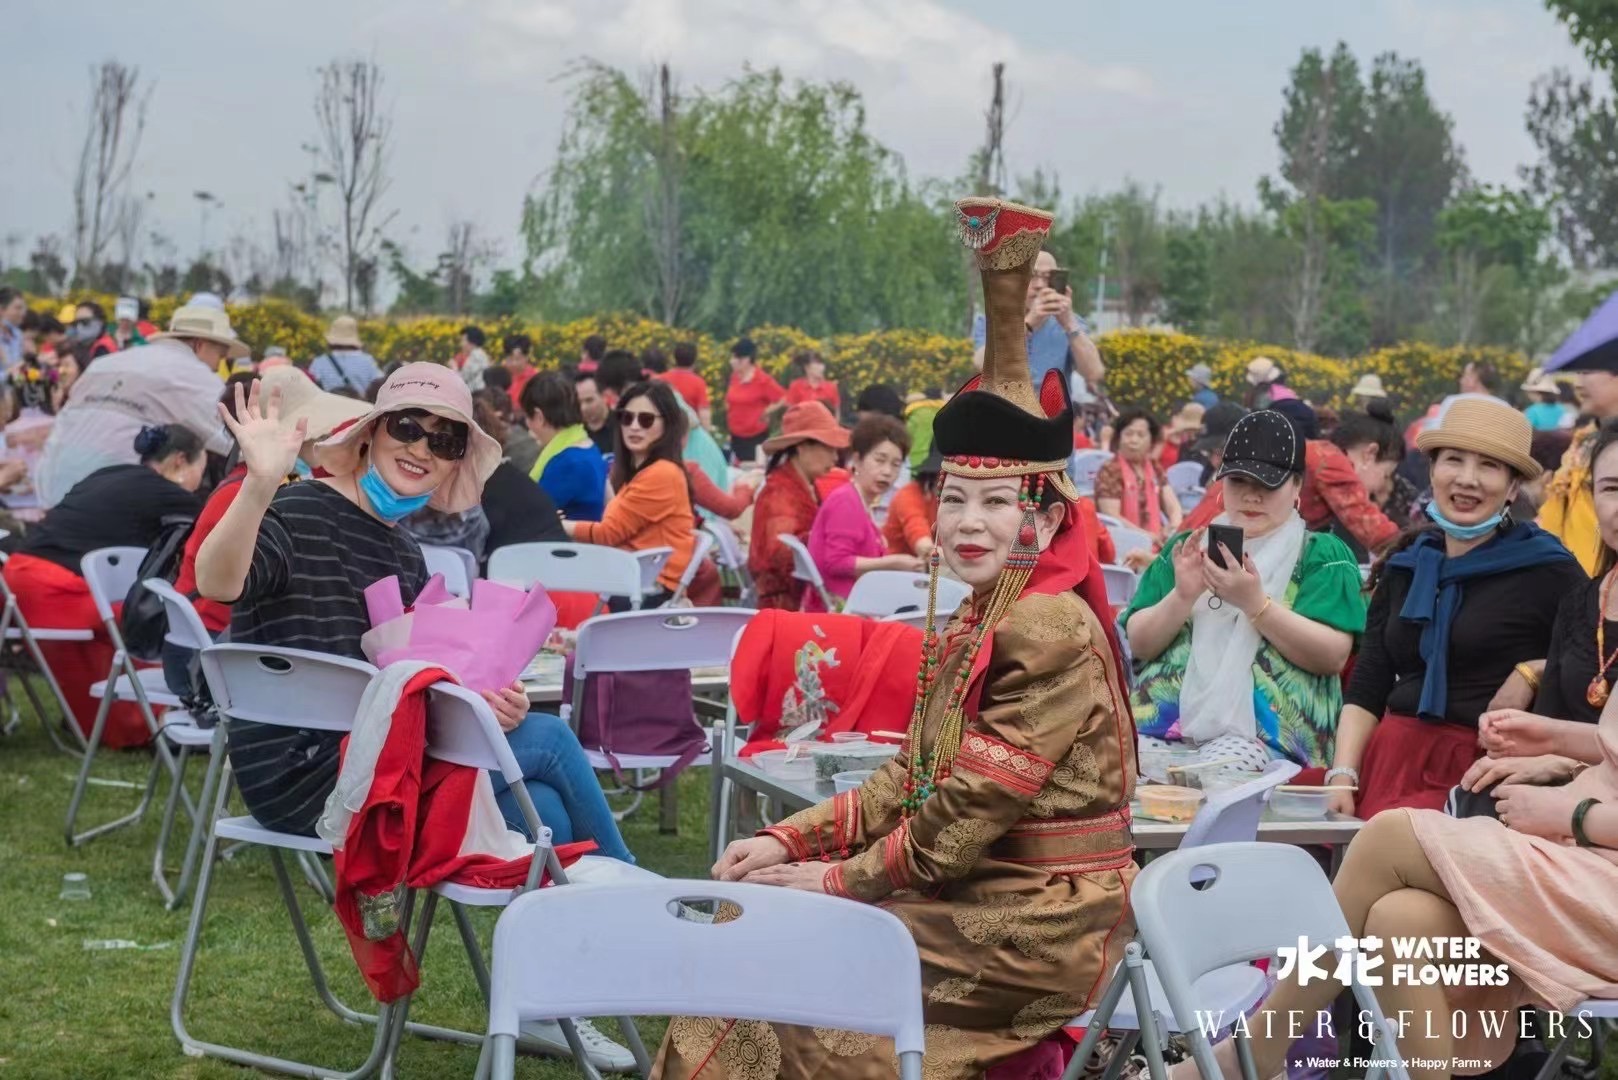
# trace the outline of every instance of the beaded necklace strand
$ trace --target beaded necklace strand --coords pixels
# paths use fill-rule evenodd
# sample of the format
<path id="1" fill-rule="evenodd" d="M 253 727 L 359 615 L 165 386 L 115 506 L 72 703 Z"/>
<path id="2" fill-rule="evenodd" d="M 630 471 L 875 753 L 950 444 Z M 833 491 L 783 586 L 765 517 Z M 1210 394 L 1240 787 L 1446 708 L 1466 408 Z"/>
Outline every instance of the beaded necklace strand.
<path id="1" fill-rule="evenodd" d="M 1025 589 L 1039 556 L 1035 516 L 1044 492 L 1045 474 L 1023 478 L 1018 498 L 1023 517 L 1015 542 L 965 651 L 962 663 L 951 685 L 942 723 L 930 751 L 926 751 L 923 731 L 927 707 L 941 667 L 943 649 L 936 628 L 936 602 L 940 555 L 937 545 L 929 557 L 929 590 L 923 664 L 917 679 L 917 691 L 904 747 L 910 764 L 900 801 L 902 817 L 912 817 L 936 790 L 939 782 L 948 778 L 964 732 L 964 702 L 977 657 L 985 639 Z"/>

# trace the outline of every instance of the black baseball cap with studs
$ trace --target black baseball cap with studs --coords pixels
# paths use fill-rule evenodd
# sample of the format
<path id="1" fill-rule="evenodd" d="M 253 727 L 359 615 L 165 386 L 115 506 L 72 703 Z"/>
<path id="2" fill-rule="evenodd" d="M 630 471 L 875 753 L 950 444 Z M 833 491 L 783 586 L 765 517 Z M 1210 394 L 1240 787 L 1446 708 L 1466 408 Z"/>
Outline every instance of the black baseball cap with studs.
<path id="1" fill-rule="evenodd" d="M 1245 415 L 1233 427 L 1225 444 L 1222 463 L 1217 476 L 1222 477 L 1233 474 L 1247 477 L 1272 490 L 1281 487 L 1290 476 L 1303 473 L 1305 466 L 1305 440 L 1287 418 L 1276 410 L 1262 410 Z"/>

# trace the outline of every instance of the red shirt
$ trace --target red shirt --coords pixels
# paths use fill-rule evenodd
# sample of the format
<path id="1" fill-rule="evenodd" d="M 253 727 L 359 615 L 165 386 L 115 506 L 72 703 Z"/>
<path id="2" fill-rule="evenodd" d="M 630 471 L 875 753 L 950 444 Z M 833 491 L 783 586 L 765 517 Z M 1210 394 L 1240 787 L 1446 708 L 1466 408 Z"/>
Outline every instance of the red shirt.
<path id="1" fill-rule="evenodd" d="M 766 433 L 769 427 L 764 415 L 767 407 L 786 397 L 785 392 L 771 376 L 761 369 L 755 369 L 750 381 L 743 382 L 734 371 L 730 378 L 726 399 L 728 414 L 728 430 L 731 435 L 743 438 L 755 438 Z"/>
<path id="2" fill-rule="evenodd" d="M 238 465 L 216 488 L 204 506 L 183 549 L 182 560 L 175 582 L 175 590 L 187 596 L 197 592 L 196 579 L 196 558 L 202 544 L 220 521 L 241 490 L 242 481 L 248 473 L 246 467 Z M 218 634 L 229 627 L 231 620 L 231 605 L 200 598 L 193 600 L 193 605 L 207 628 L 212 634 Z"/>
<path id="3" fill-rule="evenodd" d="M 655 376 L 658 380 L 669 383 L 692 409 L 700 412 L 709 407 L 709 391 L 705 380 L 691 369 L 678 367 Z"/>
<path id="4" fill-rule="evenodd" d="M 827 407 L 834 417 L 838 415 L 840 408 L 840 394 L 836 381 L 824 380 L 816 386 L 812 386 L 806 378 L 799 378 L 791 383 L 787 391 L 786 400 L 791 406 L 811 401 L 819 401 Z"/>
<path id="5" fill-rule="evenodd" d="M 522 389 L 537 373 L 537 368 L 530 366 L 521 370 L 518 374 L 514 375 L 510 389 L 510 399 L 514 410 L 520 415 L 522 411 L 520 400 Z"/>

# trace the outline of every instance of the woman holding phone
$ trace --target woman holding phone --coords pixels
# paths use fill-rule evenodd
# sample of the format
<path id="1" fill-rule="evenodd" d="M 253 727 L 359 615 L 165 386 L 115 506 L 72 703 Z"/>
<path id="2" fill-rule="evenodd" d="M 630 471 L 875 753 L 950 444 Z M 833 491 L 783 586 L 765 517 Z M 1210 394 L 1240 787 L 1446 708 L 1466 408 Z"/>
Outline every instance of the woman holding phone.
<path id="1" fill-rule="evenodd" d="M 1143 666 L 1131 700 L 1143 747 L 1173 742 L 1201 751 L 1205 761 L 1231 757 L 1244 768 L 1258 769 L 1277 757 L 1311 768 L 1331 763 L 1335 725 L 1343 701 L 1339 676 L 1366 618 L 1358 565 L 1345 544 L 1330 534 L 1309 532 L 1297 510 L 1305 456 L 1304 441 L 1282 414 L 1267 410 L 1244 416 L 1228 435 L 1218 476 L 1225 481 L 1226 509 L 1208 529 L 1173 536 L 1145 573 L 1124 618 L 1131 649 Z"/>

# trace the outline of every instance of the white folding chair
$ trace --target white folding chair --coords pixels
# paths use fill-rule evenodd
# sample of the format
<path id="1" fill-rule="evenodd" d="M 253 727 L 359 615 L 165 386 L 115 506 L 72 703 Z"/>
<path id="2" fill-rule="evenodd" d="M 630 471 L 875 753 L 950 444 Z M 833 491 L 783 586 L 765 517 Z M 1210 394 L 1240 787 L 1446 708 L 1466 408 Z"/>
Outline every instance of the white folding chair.
<path id="1" fill-rule="evenodd" d="M 704 523 L 703 530 L 714 538 L 716 557 L 720 567 L 736 577 L 740 589 L 739 606 L 752 609 L 757 603 L 756 586 L 747 565 L 738 537 L 727 521 L 711 519 Z"/>
<path id="2" fill-rule="evenodd" d="M 171 911 L 177 906 L 191 884 L 207 825 L 204 814 L 210 805 L 223 768 L 225 749 L 223 726 L 217 724 L 211 729 L 200 728 L 189 714 L 173 711 L 163 716 L 162 737 L 177 749 L 177 781 L 171 788 L 154 851 L 151 878 Z M 155 578 L 144 581 L 145 588 L 162 600 L 168 625 L 165 641 L 200 653 L 214 642 L 192 603 L 165 580 Z M 209 758 L 200 799 L 189 810 L 191 826 L 177 884 L 169 886 L 165 866 L 167 848 L 184 787 L 183 780 L 190 754 L 207 751 Z"/>
<path id="3" fill-rule="evenodd" d="M 817 591 L 826 610 L 834 612 L 838 610 L 837 603 L 827 589 L 823 578 L 812 556 L 804 543 L 791 534 L 779 534 L 777 539 L 792 552 L 794 564 L 793 577 L 808 584 Z"/>
<path id="4" fill-rule="evenodd" d="M 160 732 L 153 706 L 176 708 L 181 704 L 178 697 L 169 692 L 161 667 L 137 668 L 126 651 L 112 603 L 121 602 L 135 583 L 146 549 L 131 547 L 111 547 L 90 552 L 81 559 L 82 574 L 114 652 L 106 678 L 92 685 L 88 693 L 101 701 L 87 743 L 67 810 L 64 831 L 69 846 L 76 846 L 104 833 L 142 820 L 152 800 L 160 774 L 166 769 L 175 783 L 179 783 L 179 768 Z M 134 702 L 153 737 L 153 761 L 140 802 L 129 814 L 81 832 L 76 832 L 78 814 L 90 782 L 93 765 L 113 703 Z M 194 813 L 183 787 L 179 795 Z"/>
<path id="5" fill-rule="evenodd" d="M 663 568 L 673 553 L 672 547 L 663 546 L 639 550 L 633 553 L 640 568 L 642 593 L 648 595 L 656 593 L 660 588 L 658 580 Z"/>
<path id="6" fill-rule="evenodd" d="M 75 756 L 82 754 L 87 742 L 60 685 L 44 655 L 41 645 L 55 643 L 83 643 L 93 641 L 95 636 L 93 630 L 32 627 L 22 614 L 18 600 L 1 573 L 0 592 L 4 599 L 4 607 L 0 617 L 0 638 L 6 645 L 21 644 L 36 671 L 43 677 L 59 709 L 54 718 L 39 699 L 25 672 L 19 681 L 46 733 L 58 750 Z M 61 729 L 69 732 L 73 745 L 69 746 L 62 738 Z M 0 552 L 0 568 L 6 561 L 5 554 Z"/>
<path id="7" fill-rule="evenodd" d="M 925 632 L 927 628 L 926 610 L 901 612 L 881 617 L 879 621 L 905 623 Z M 934 626 L 941 634 L 954 614 L 954 609 L 945 610 L 941 605 L 935 610 Z"/>
<path id="8" fill-rule="evenodd" d="M 572 662 L 573 694 L 567 715 L 576 730 L 589 675 L 601 673 L 672 671 L 729 666 L 734 642 L 756 612 L 750 609 L 726 608 L 666 608 L 647 612 L 633 612 L 593 617 L 580 625 Z M 583 749 L 593 768 L 618 770 L 672 768 L 682 759 L 671 755 L 607 754 L 602 747 L 585 745 Z M 714 765 L 717 736 L 711 731 L 708 749 L 691 761 L 691 765 Z M 626 815 L 638 808 L 643 796 L 639 791 Z"/>
<path id="9" fill-rule="evenodd" d="M 1216 844 L 1167 853 L 1149 863 L 1136 878 L 1131 897 L 1140 942 L 1149 954 L 1176 1023 L 1189 1041 L 1201 1075 L 1208 1080 L 1223 1080 L 1198 1018 L 1197 981 L 1230 966 L 1272 957 L 1283 947 L 1296 948 L 1301 941 L 1329 950 L 1323 961 L 1330 971 L 1344 952 L 1335 943 L 1351 933 L 1325 873 L 1305 850 L 1290 845 L 1253 842 Z M 1371 988 L 1356 983 L 1351 990 L 1363 1014 L 1371 1017 L 1376 1035 L 1374 1057 L 1395 1063 L 1389 1068 L 1373 1067 L 1367 1074 L 1368 1080 L 1389 1076 L 1408 1080 L 1389 1023 Z M 1250 1047 L 1240 1038 L 1236 1044 L 1244 1075 L 1254 1077 Z"/>
<path id="10" fill-rule="evenodd" d="M 1176 496 L 1200 490 L 1203 467 L 1202 463 L 1193 461 L 1179 461 L 1165 469 L 1165 477 Z"/>
<path id="11" fill-rule="evenodd" d="M 695 534 L 692 556 L 681 577 L 670 603 L 684 600 L 693 580 L 715 545 L 715 537 L 706 531 L 698 530 Z"/>
<path id="12" fill-rule="evenodd" d="M 1128 1033 L 1116 1050 L 1112 1064 L 1121 1069 L 1144 1034 L 1148 1061 L 1160 1060 L 1163 1036 L 1181 1033 L 1150 959 L 1145 957 L 1139 941 L 1126 947 L 1125 959 L 1116 967 L 1097 1006 L 1066 1026 L 1085 1028 L 1085 1034 L 1062 1079 L 1077 1080 L 1102 1034 L 1108 1030 Z M 1258 826 L 1271 792 L 1302 770 L 1297 763 L 1279 760 L 1270 762 L 1263 776 L 1234 788 L 1209 793 L 1181 840 L 1180 851 L 1215 843 L 1255 842 Z M 1201 976 L 1193 986 L 1202 1015 L 1235 1018 L 1253 1007 L 1264 995 L 1267 985 L 1265 974 L 1250 964 L 1236 963 Z M 1139 1018 L 1150 1017 L 1154 1022 L 1143 1030 Z"/>
<path id="13" fill-rule="evenodd" d="M 470 597 L 472 583 L 477 577 L 477 564 L 475 556 L 464 548 L 420 544 L 428 574 L 443 574 L 446 589 L 458 597 Z"/>
<path id="14" fill-rule="evenodd" d="M 929 575 L 899 571 L 873 571 L 858 576 L 843 609 L 844 613 L 878 617 L 918 611 L 925 615 L 928 599 Z M 936 611 L 952 613 L 970 594 L 970 587 L 954 579 L 941 576 L 938 581 Z"/>
<path id="15" fill-rule="evenodd" d="M 488 1036 L 495 1079 L 512 1077 L 516 1040 L 522 1020 L 578 1015 L 662 1015 L 673 1013 L 772 1021 L 891 1036 L 899 1059 L 901 1080 L 920 1080 L 924 1047 L 920 961 L 913 938 L 896 916 L 877 907 L 809 893 L 757 885 L 676 880 L 644 884 L 535 890 L 513 901 L 496 923 Z M 724 902 L 739 910 L 734 919 L 719 924 L 691 913 L 691 905 Z M 824 963 L 826 941 L 839 942 L 839 963 Z M 593 1067 L 585 1075 L 600 1080 Z"/>
<path id="16" fill-rule="evenodd" d="M 600 612 L 609 598 L 625 598 L 635 610 L 640 607 L 643 594 L 641 565 L 634 554 L 603 545 L 538 542 L 508 545 L 498 548 L 489 557 L 487 578 L 527 590 L 539 582 L 550 592 L 565 591 L 595 593 L 600 598 L 595 611 Z"/>
<path id="17" fill-rule="evenodd" d="M 1149 533 L 1114 516 L 1097 513 L 1098 520 L 1107 529 L 1113 540 L 1117 557 L 1122 558 L 1135 551 L 1142 550 L 1149 552 L 1154 550 L 1154 541 Z"/>
<path id="18" fill-rule="evenodd" d="M 377 1014 L 360 1013 L 340 1001 L 331 991 L 284 861 L 284 852 L 306 855 L 331 854 L 330 844 L 320 838 L 273 831 L 249 815 L 224 816 L 232 784 L 228 761 L 209 812 L 210 827 L 200 866 L 190 920 L 182 947 L 170 1015 L 172 1028 L 186 1055 L 211 1057 L 262 1070 L 302 1076 L 341 1076 L 353 1078 L 370 1075 L 384 1059 L 394 1006 L 384 1003 Z M 364 1063 L 349 1073 L 196 1039 L 185 1026 L 184 1015 L 209 897 L 219 842 L 225 841 L 267 848 L 276 880 L 317 994 L 329 1010 L 348 1023 L 376 1025 L 371 1050 Z M 202 665 L 224 726 L 237 720 L 292 728 L 344 733 L 351 728 L 361 700 L 377 669 L 362 661 L 301 650 L 242 644 L 218 644 L 203 650 Z"/>
<path id="19" fill-rule="evenodd" d="M 1109 603 L 1116 608 L 1125 606 L 1132 600 L 1138 585 L 1138 575 L 1127 566 L 1113 565 L 1103 565 L 1102 569 Z"/>
<path id="20" fill-rule="evenodd" d="M 528 835 L 534 839 L 534 854 L 526 882 L 515 888 L 484 888 L 443 881 L 424 892 L 418 907 L 408 900 L 402 925 L 405 933 L 414 933 L 412 952 L 422 966 L 439 898 L 449 901 L 469 960 L 487 1004 L 490 991 L 490 975 L 477 933 L 467 913 L 468 907 L 502 908 L 527 891 L 537 887 L 545 871 L 556 886 L 574 881 L 606 884 L 657 879 L 655 874 L 615 859 L 599 856 L 583 856 L 564 872 L 553 850 L 550 829 L 543 824 L 523 781 L 523 773 L 489 706 L 479 695 L 456 684 L 441 681 L 430 690 L 427 721 L 426 756 L 498 774 L 516 798 Z M 386 1075 L 406 1025 L 410 1002 L 408 997 L 396 1003 L 384 1069 Z M 589 1059 L 570 1018 L 558 1018 L 570 1048 L 575 1046 L 576 1062 L 585 1068 Z M 620 1019 L 638 1062 L 646 1063 L 646 1052 L 630 1020 Z"/>
<path id="21" fill-rule="evenodd" d="M 1563 1020 L 1565 1033 L 1552 1049 L 1551 1053 L 1536 1075 L 1534 1080 L 1555 1080 L 1572 1072 L 1579 1076 L 1590 1077 L 1600 1075 L 1609 1040 L 1614 1037 L 1613 1026 L 1618 1024 L 1618 1000 L 1587 999 L 1568 1013 Z M 1571 1057 L 1571 1052 L 1583 1030 L 1576 1018 L 1588 1018 L 1590 1029 L 1591 1052 L 1587 1060 L 1577 1061 Z"/>
<path id="22" fill-rule="evenodd" d="M 1111 452 L 1097 449 L 1075 451 L 1070 460 L 1068 468 L 1069 475 L 1080 493 L 1086 496 L 1093 495 L 1095 478 L 1101 467 L 1113 456 Z"/>

